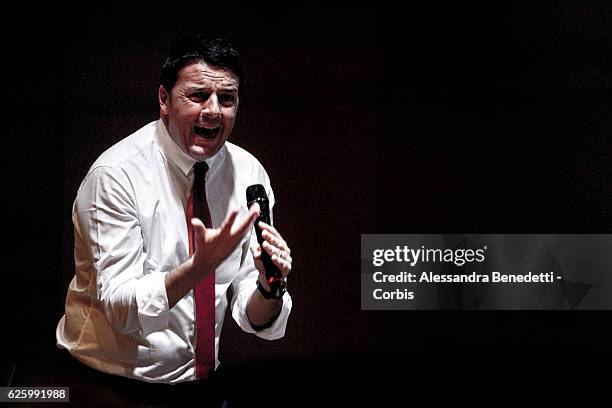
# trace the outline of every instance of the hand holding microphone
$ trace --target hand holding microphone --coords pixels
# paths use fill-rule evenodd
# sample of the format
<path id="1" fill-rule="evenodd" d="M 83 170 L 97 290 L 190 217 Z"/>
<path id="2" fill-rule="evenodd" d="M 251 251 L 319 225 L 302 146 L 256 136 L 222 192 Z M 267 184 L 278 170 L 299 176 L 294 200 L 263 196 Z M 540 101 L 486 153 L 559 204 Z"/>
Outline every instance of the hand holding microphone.
<path id="1" fill-rule="evenodd" d="M 271 224 L 269 206 L 269 201 L 265 189 L 262 184 L 256 184 L 248 187 L 246 192 L 247 204 L 249 208 L 256 203 L 260 206 L 260 214 L 255 223 L 255 229 L 258 243 L 262 247 L 260 258 L 265 270 L 264 274 L 266 282 L 272 290 L 268 291 L 262 287 L 258 279 L 258 286 L 261 293 L 267 298 L 273 298 L 277 299 L 281 298 L 285 291 L 285 282 L 283 278 L 291 271 L 291 265 L 292 259 L 290 255 L 290 250 L 286 243 L 280 234 Z"/>

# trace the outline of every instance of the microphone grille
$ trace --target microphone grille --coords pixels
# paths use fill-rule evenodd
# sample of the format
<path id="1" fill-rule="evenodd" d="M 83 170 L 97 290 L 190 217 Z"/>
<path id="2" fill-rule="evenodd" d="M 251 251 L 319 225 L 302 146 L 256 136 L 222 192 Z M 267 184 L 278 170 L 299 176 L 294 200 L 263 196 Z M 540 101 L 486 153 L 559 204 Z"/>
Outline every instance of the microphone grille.
<path id="1" fill-rule="evenodd" d="M 266 202 L 268 199 L 267 194 L 263 185 L 259 184 L 255 184 L 248 187 L 246 191 L 247 206 L 248 206 L 255 201 L 265 200 Z"/>

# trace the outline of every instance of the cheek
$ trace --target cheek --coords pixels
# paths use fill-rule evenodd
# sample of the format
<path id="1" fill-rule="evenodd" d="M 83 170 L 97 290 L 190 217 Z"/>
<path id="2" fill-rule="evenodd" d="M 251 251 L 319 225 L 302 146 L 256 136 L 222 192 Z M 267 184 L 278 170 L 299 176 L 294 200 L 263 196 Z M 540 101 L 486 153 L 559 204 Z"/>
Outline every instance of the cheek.
<path id="1" fill-rule="evenodd" d="M 184 111 L 181 111 L 175 118 L 176 125 L 180 128 L 182 133 L 186 133 L 187 134 L 191 132 L 191 129 L 194 123 L 198 121 L 198 115 Z"/>
<path id="2" fill-rule="evenodd" d="M 223 116 L 227 126 L 233 124 L 236 118 L 236 110 L 234 109 L 233 109 L 225 111 Z"/>
<path id="3" fill-rule="evenodd" d="M 182 119 L 196 117 L 199 115 L 202 109 L 200 105 L 193 103 L 183 101 L 176 104 L 173 108 L 173 112 L 175 116 Z"/>

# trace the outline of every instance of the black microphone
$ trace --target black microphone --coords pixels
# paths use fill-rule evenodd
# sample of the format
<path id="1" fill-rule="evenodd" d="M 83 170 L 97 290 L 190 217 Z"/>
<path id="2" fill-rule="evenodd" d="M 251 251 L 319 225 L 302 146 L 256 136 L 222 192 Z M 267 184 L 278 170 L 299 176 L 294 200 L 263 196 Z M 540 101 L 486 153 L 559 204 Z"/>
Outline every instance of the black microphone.
<path id="1" fill-rule="evenodd" d="M 246 192 L 247 205 L 249 209 L 254 203 L 258 203 L 260 208 L 260 214 L 255 223 L 255 229 L 258 242 L 260 246 L 263 244 L 264 240 L 261 227 L 257 224 L 260 220 L 271 226 L 269 206 L 269 201 L 264 186 L 260 184 L 256 184 L 248 187 Z M 273 262 L 270 256 L 262 246 L 261 252 L 261 259 L 265 269 L 265 277 L 267 282 L 270 286 L 273 293 L 280 292 L 282 277 L 282 273 Z"/>

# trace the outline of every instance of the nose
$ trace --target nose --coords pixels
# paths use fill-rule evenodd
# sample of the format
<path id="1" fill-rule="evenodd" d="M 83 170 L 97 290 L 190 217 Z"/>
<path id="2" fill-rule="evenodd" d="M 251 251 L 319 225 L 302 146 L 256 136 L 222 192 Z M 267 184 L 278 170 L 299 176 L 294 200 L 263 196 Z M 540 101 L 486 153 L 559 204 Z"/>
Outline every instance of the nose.
<path id="1" fill-rule="evenodd" d="M 205 102 L 202 111 L 202 115 L 207 118 L 216 118 L 220 116 L 221 112 L 218 99 L 216 93 L 212 93 L 209 97 Z"/>

